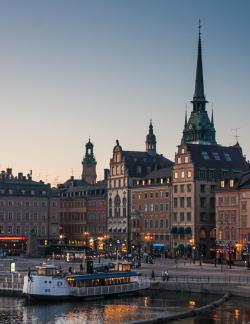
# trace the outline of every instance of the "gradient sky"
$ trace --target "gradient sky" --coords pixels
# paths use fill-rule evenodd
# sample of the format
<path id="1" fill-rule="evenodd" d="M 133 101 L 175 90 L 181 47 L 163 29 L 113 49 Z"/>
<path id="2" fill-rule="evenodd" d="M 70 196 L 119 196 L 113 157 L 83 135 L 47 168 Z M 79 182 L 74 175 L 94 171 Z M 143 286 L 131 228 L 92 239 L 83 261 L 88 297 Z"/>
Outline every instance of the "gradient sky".
<path id="1" fill-rule="evenodd" d="M 34 177 L 52 182 L 65 180 L 73 173 L 76 178 L 81 175 L 81 162 L 88 137 L 93 141 L 98 170 L 98 177 L 102 178 L 103 168 L 108 167 L 115 140 L 119 139 L 124 150 L 145 150 L 145 139 L 150 118 L 152 118 L 157 141 L 158 152 L 173 160 L 176 147 L 181 141 L 186 103 L 190 112 L 192 107 L 189 102 L 193 97 L 197 49 L 198 19 L 202 20 L 202 37 L 205 92 L 208 102 L 207 109 L 210 115 L 213 102 L 217 142 L 224 145 L 230 145 L 235 143 L 231 129 L 239 128 L 240 142 L 246 155 L 250 159 L 249 123 L 250 115 L 250 0 L 232 1 L 228 0 L 212 1 L 109 0 L 75 0 L 5 1 L 1 0 L 0 5 L 0 63 L 1 155 L 0 168 L 12 167 L 15 174 L 19 171 L 27 172 L 32 168 Z"/>

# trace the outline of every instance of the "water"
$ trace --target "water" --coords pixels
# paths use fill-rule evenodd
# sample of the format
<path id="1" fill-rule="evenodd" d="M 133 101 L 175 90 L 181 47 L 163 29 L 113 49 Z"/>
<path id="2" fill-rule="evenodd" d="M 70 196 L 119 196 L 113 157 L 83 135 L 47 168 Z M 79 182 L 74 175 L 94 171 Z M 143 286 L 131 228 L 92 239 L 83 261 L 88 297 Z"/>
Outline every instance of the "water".
<path id="1" fill-rule="evenodd" d="M 18 298 L 0 297 L 0 324 L 6 324 L 13 323 L 17 324 L 22 323 L 28 324 L 32 323 L 43 324 L 79 324 L 77 323 L 86 324 L 117 324 L 128 323 L 133 320 L 146 319 L 165 314 L 172 314 L 206 304 L 220 297 L 212 295 L 206 296 L 198 294 L 177 293 L 171 292 L 154 291 L 148 292 L 141 296 L 131 296 L 108 299 L 103 299 L 92 301 L 84 301 L 56 303 L 28 304 L 23 298 Z M 197 317 L 194 319 L 186 319 L 175 323 L 187 324 L 224 323 L 246 323 L 250 322 L 250 313 L 249 300 L 245 299 L 235 298 L 229 301 L 219 308 L 203 316 Z"/>

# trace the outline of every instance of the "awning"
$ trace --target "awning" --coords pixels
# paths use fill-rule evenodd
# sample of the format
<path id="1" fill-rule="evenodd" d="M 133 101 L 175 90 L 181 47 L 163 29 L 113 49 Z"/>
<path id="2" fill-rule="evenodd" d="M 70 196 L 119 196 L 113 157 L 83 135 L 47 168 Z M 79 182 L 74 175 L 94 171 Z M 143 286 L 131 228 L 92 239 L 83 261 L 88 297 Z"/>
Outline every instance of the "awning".
<path id="1" fill-rule="evenodd" d="M 192 234 L 192 230 L 191 227 L 186 227 L 185 230 L 185 234 Z"/>
<path id="2" fill-rule="evenodd" d="M 184 235 L 184 227 L 179 227 L 177 231 L 177 234 L 182 235 Z"/>
<path id="3" fill-rule="evenodd" d="M 171 230 L 171 234 L 177 234 L 177 227 L 175 226 L 173 226 Z"/>

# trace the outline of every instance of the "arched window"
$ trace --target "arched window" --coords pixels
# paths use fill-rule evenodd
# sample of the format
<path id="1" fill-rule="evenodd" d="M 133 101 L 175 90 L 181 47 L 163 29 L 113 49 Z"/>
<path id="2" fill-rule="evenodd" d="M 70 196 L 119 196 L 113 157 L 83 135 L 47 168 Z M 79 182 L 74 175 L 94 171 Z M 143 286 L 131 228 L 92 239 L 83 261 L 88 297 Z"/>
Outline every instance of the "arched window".
<path id="1" fill-rule="evenodd" d="M 121 201 L 119 195 L 116 195 L 115 199 L 114 199 L 115 215 L 113 216 L 117 217 L 120 217 L 120 209 Z"/>
<path id="2" fill-rule="evenodd" d="M 110 197 L 109 202 L 109 216 L 111 219 L 112 215 L 112 200 Z"/>
<path id="3" fill-rule="evenodd" d="M 128 216 L 126 214 L 126 199 L 124 196 L 123 201 L 123 217 L 124 217 Z"/>

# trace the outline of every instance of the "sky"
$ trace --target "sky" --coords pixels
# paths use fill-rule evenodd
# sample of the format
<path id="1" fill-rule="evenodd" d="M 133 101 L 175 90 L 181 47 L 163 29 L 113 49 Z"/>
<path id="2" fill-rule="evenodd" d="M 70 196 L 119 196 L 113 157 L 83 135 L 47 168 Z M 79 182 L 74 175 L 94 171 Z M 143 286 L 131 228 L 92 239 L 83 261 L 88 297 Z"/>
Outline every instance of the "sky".
<path id="1" fill-rule="evenodd" d="M 151 117 L 157 139 L 157 151 L 172 160 L 182 135 L 186 105 L 190 114 L 194 87 L 198 34 L 198 20 L 201 19 L 204 80 L 206 97 L 209 102 L 207 108 L 209 116 L 213 105 L 218 144 L 233 145 L 235 141 L 233 129 L 238 128 L 239 140 L 245 154 L 250 159 L 249 123 L 250 115 L 250 0 L 195 1 L 167 0 L 73 0 L 8 1 L 0 0 L 0 97 L 1 125 L 0 130 L 1 148 L 0 169 L 12 168 L 14 173 L 33 171 L 33 178 L 55 183 L 64 181 L 72 175 L 79 179 L 82 169 L 81 163 L 85 150 L 85 143 L 91 138 L 97 163 L 97 174 L 99 179 L 103 179 L 103 169 L 108 168 L 116 138 L 124 150 L 145 150 L 145 139 Z"/>

